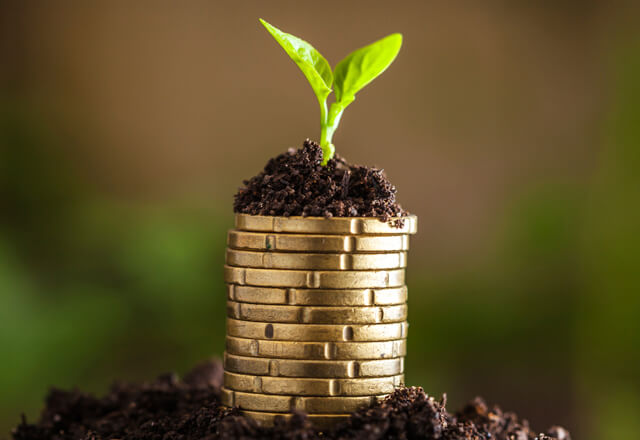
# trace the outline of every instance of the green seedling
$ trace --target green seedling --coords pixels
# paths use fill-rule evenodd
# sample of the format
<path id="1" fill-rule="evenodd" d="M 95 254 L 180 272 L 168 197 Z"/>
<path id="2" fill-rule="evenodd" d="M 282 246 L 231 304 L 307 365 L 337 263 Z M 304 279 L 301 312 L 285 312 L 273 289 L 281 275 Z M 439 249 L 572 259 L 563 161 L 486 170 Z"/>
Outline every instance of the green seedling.
<path id="1" fill-rule="evenodd" d="M 333 135 L 347 106 L 355 100 L 356 93 L 385 71 L 394 60 L 399 52 L 402 42 L 402 34 L 395 33 L 353 52 L 338 63 L 333 71 L 329 63 L 315 48 L 305 41 L 290 34 L 281 31 L 260 18 L 260 21 L 302 71 L 312 87 L 320 105 L 321 125 L 321 138 L 320 142 L 323 152 L 323 166 L 334 156 L 335 148 L 332 142 Z M 335 100 L 328 109 L 327 99 L 332 91 L 335 91 Z"/>

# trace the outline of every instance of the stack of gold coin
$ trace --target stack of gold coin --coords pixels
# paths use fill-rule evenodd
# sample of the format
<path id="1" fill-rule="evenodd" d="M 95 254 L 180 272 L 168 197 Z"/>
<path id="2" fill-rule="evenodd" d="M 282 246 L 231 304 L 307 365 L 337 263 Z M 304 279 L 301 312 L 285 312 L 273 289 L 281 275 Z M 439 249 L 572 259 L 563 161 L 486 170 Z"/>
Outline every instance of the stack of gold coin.
<path id="1" fill-rule="evenodd" d="M 325 428 L 342 420 L 358 409 L 369 406 L 402 384 L 407 332 L 407 289 L 404 283 L 409 236 L 417 231 L 416 216 L 403 217 L 401 222 L 383 222 L 374 218 L 350 218 L 276 217 L 236 214 L 235 229 L 229 231 L 225 275 L 228 290 L 226 351 L 224 355 L 224 375 L 223 404 L 240 408 L 243 413 L 268 426 L 279 416 L 288 417 L 294 409 L 306 412 L 316 427 Z"/>

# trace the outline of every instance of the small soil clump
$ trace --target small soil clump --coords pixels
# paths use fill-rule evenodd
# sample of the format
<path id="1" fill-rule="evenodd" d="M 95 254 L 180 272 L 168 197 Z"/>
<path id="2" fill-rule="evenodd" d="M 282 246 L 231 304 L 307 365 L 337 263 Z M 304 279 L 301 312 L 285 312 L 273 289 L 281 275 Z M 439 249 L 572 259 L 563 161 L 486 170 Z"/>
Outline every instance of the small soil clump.
<path id="1" fill-rule="evenodd" d="M 106 396 L 99 398 L 77 391 L 51 390 L 46 400 L 46 406 L 38 423 L 30 424 L 25 420 L 12 431 L 13 440 L 104 440 L 108 439 L 165 440 L 216 439 L 227 440 L 244 439 L 286 440 L 379 439 L 468 440 L 570 440 L 569 432 L 559 427 L 553 427 L 545 434 L 535 434 L 525 422 L 512 413 L 504 413 L 497 407 L 489 407 L 479 397 L 453 415 L 445 410 L 445 398 L 438 401 L 426 395 L 422 388 L 412 387 L 398 389 L 381 403 L 353 414 L 351 418 L 331 431 L 320 433 L 312 428 L 304 413 L 296 413 L 289 421 L 281 420 L 272 428 L 261 428 L 255 422 L 240 415 L 236 409 L 226 409 L 220 406 L 219 398 L 223 370 L 220 362 L 212 361 L 198 366 L 181 380 L 171 374 L 161 376 L 153 382 L 141 385 L 129 384 L 114 385 Z"/>
<path id="2" fill-rule="evenodd" d="M 249 180 L 243 181 L 244 185 L 235 196 L 234 212 L 255 215 L 284 216 L 356 217 L 377 217 L 387 222 L 391 217 L 400 217 L 408 215 L 396 201 L 396 189 L 388 180 L 383 170 L 350 164 L 337 154 L 323 167 L 321 163 L 323 157 L 322 150 L 318 144 L 307 139 L 300 150 L 291 149 L 268 162 L 263 171 Z"/>

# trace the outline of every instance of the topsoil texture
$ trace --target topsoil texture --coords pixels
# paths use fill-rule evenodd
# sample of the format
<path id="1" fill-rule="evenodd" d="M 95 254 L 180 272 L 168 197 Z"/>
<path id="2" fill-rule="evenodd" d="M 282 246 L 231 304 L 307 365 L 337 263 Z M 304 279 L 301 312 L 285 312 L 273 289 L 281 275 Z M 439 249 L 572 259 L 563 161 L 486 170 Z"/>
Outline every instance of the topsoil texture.
<path id="1" fill-rule="evenodd" d="M 503 412 L 497 407 L 490 407 L 478 397 L 455 413 L 448 413 L 445 407 L 445 399 L 435 400 L 416 387 L 400 388 L 379 404 L 353 414 L 351 418 L 331 431 L 321 433 L 314 430 L 303 413 L 296 413 L 290 421 L 278 420 L 274 428 L 261 428 L 255 422 L 240 415 L 236 409 L 225 409 L 220 406 L 219 394 L 223 379 L 221 363 L 211 361 L 196 367 L 181 380 L 170 374 L 161 376 L 152 383 L 140 385 L 128 384 L 116 384 L 105 397 L 99 398 L 77 391 L 51 390 L 46 400 L 46 406 L 38 423 L 29 425 L 25 420 L 11 432 L 14 440 L 71 440 L 134 439 L 138 440 L 237 439 L 272 439 L 277 440 L 364 439 L 481 440 L 570 440 L 570 434 L 563 428 L 553 427 L 544 434 L 535 434 L 525 420 L 521 420 L 513 413 Z"/>
<path id="2" fill-rule="evenodd" d="M 335 155 L 325 166 L 321 165 L 323 157 L 322 150 L 318 144 L 307 139 L 300 150 L 291 149 L 268 162 L 263 171 L 249 180 L 243 181 L 244 185 L 235 196 L 234 212 L 255 215 L 286 216 L 353 217 L 377 217 L 385 221 L 393 217 L 400 217 L 407 214 L 396 201 L 396 189 L 388 180 L 383 170 L 350 164 L 339 155 Z"/>

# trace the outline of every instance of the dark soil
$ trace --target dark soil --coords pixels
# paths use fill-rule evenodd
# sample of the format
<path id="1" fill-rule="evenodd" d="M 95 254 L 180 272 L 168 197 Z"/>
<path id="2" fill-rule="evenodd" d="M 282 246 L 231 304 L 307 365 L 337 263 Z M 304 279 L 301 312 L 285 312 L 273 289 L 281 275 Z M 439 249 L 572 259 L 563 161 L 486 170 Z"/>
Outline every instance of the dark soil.
<path id="1" fill-rule="evenodd" d="M 243 181 L 244 185 L 235 196 L 234 212 L 256 215 L 288 216 L 353 217 L 377 217 L 384 221 L 407 214 L 396 201 L 396 189 L 388 180 L 383 170 L 350 164 L 337 154 L 325 167 L 321 165 L 323 155 L 319 145 L 307 139 L 300 150 L 291 149 L 268 162 L 263 171 L 249 180 Z"/>
<path id="2" fill-rule="evenodd" d="M 77 391 L 51 390 L 46 400 L 46 406 L 38 423 L 29 425 L 25 420 L 11 432 L 14 440 L 61 440 L 65 439 L 100 440 L 104 439 L 171 440 L 204 439 L 210 440 L 255 439 L 296 440 L 343 439 L 504 440 L 570 440 L 569 433 L 562 428 L 553 427 L 545 434 L 535 434 L 524 420 L 519 420 L 514 413 L 503 413 L 498 407 L 489 407 L 478 397 L 454 415 L 445 410 L 445 399 L 437 401 L 427 396 L 420 387 L 400 388 L 379 405 L 357 412 L 346 422 L 331 432 L 319 433 L 312 429 L 304 414 L 298 413 L 289 421 L 282 421 L 273 428 L 261 428 L 254 422 L 241 416 L 235 409 L 227 410 L 220 407 L 218 398 L 222 380 L 222 365 L 218 362 L 207 362 L 197 367 L 181 380 L 174 375 L 163 375 L 151 383 L 140 385 L 116 384 L 105 397 L 99 398 Z"/>

